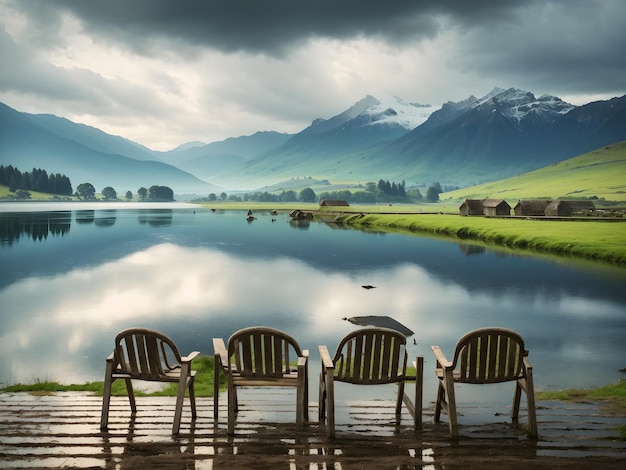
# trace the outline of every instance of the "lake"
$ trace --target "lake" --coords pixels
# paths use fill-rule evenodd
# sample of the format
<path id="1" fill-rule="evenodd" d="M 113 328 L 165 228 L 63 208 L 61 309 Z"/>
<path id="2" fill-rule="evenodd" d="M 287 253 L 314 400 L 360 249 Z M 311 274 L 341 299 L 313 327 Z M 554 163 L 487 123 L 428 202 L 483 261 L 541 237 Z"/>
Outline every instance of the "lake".
<path id="1" fill-rule="evenodd" d="M 4 384 L 42 380 L 77 382 L 103 380 L 105 357 L 111 352 L 116 332 L 135 325 L 159 329 L 175 339 L 184 355 L 194 349 L 212 355 L 212 337 L 228 338 L 236 329 L 262 324 L 285 330 L 311 351 L 311 368 L 319 371 L 318 344 L 327 344 L 332 352 L 342 336 L 357 327 L 343 318 L 386 314 L 416 332 L 409 339 L 409 354 L 425 356 L 425 400 L 435 399 L 434 360 L 429 346 L 438 343 L 449 357 L 457 340 L 470 329 L 487 326 L 501 326 L 520 331 L 530 352 L 537 390 L 592 386 L 618 381 L 626 364 L 626 269 L 567 259 L 551 259 L 515 254 L 434 238 L 388 233 L 367 233 L 322 223 L 292 221 L 288 216 L 259 212 L 248 222 L 245 212 L 216 212 L 189 204 L 6 204 L 0 205 L 0 381 Z M 317 373 L 312 372 L 312 399 L 317 400 Z"/>

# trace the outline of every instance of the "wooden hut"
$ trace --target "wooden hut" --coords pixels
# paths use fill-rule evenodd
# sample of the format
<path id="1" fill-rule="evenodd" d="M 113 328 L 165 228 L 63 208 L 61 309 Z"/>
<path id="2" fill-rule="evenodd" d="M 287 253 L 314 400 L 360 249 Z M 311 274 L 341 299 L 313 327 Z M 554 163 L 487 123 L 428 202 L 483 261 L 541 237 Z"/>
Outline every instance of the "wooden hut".
<path id="1" fill-rule="evenodd" d="M 514 211 L 515 215 L 520 216 L 544 216 L 545 214 L 546 207 L 550 204 L 551 200 L 521 200 L 514 206 Z"/>
<path id="2" fill-rule="evenodd" d="M 483 215 L 483 200 L 467 199 L 461 204 L 460 209 L 460 215 L 462 216 L 479 215 Z"/>
<path id="3" fill-rule="evenodd" d="M 554 200 L 546 207 L 545 214 L 547 216 L 571 216 L 577 213 L 586 213 L 595 210 L 595 207 L 592 201 L 576 201 Z"/>
<path id="4" fill-rule="evenodd" d="M 320 201 L 319 205 L 322 207 L 322 206 L 326 207 L 335 206 L 349 206 L 348 202 L 344 200 L 336 200 L 324 199 Z"/>
<path id="5" fill-rule="evenodd" d="M 507 202 L 502 199 L 486 199 L 482 201 L 483 208 L 483 212 L 485 216 L 509 216 L 511 211 L 511 206 Z"/>

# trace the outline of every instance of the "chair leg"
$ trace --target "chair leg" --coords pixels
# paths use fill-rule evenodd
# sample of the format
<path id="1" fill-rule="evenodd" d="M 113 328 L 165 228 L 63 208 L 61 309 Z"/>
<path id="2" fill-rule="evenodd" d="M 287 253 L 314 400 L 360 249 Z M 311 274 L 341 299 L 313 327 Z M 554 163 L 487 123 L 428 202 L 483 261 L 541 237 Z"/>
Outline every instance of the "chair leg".
<path id="1" fill-rule="evenodd" d="M 514 396 L 512 405 L 512 409 L 511 416 L 512 420 L 517 420 L 519 416 L 520 402 L 521 402 L 522 386 L 520 382 L 521 379 L 516 381 L 515 388 Z"/>
<path id="2" fill-rule="evenodd" d="M 130 378 L 126 378 L 125 381 L 126 387 L 131 409 L 133 415 L 136 414 L 137 410 L 132 381 Z"/>
<path id="3" fill-rule="evenodd" d="M 172 434 L 178 434 L 181 422 L 183 405 L 185 392 L 189 380 L 186 374 L 183 375 L 185 367 L 181 371 L 181 377 L 179 383 L 176 404 L 174 419 L 172 430 Z"/>
<path id="4" fill-rule="evenodd" d="M 305 385 L 303 376 L 299 376 L 298 381 L 296 392 L 296 430 L 301 432 L 304 428 L 305 408 L 306 405 L 304 401 L 305 399 L 305 392 L 304 387 Z"/>
<path id="5" fill-rule="evenodd" d="M 221 363 L 219 355 L 214 355 L 214 384 L 213 405 L 213 409 L 214 419 L 216 420 L 218 419 L 219 405 L 219 389 L 220 373 Z"/>
<path id="6" fill-rule="evenodd" d="M 321 424 L 326 418 L 326 408 L 325 404 L 326 400 L 326 390 L 324 378 L 324 373 L 322 372 L 320 373 L 319 386 L 318 409 L 318 419 Z"/>
<path id="7" fill-rule="evenodd" d="M 192 414 L 192 419 L 196 420 L 197 416 L 196 404 L 195 393 L 195 379 L 193 375 L 190 377 L 189 388 L 189 395 Z"/>
<path id="8" fill-rule="evenodd" d="M 450 433 L 451 437 L 458 437 L 458 427 L 455 395 L 454 382 L 451 370 L 450 373 L 446 373 L 444 377 L 445 383 L 445 387 L 448 400 L 447 401 L 447 407 Z"/>
<path id="9" fill-rule="evenodd" d="M 334 389 L 334 373 L 333 369 L 327 369 L 326 376 L 326 402 L 327 424 L 327 431 L 328 437 L 332 438 L 335 437 L 335 412 Z"/>
<path id="10" fill-rule="evenodd" d="M 237 401 L 235 387 L 229 377 L 228 390 L 228 435 L 234 435 L 235 416 L 237 405 Z"/>
<path id="11" fill-rule="evenodd" d="M 441 379 L 438 384 L 437 397 L 434 416 L 434 422 L 439 424 L 442 409 L 445 402 L 445 390 Z"/>
<path id="12" fill-rule="evenodd" d="M 536 407 L 534 391 L 534 386 L 532 370 L 527 371 L 526 384 L 527 405 L 528 411 L 528 433 L 530 437 L 534 438 L 538 438 L 538 431 L 536 413 Z"/>
<path id="13" fill-rule="evenodd" d="M 396 413 L 396 419 L 399 424 L 400 421 L 401 409 L 403 400 L 404 392 L 404 385 L 405 385 L 403 381 L 399 382 L 398 383 L 398 388 L 396 402 L 395 415 Z"/>
<path id="14" fill-rule="evenodd" d="M 418 356 L 415 363 L 416 369 L 415 397 L 414 410 L 414 426 L 416 432 L 422 429 L 422 421 L 423 399 L 423 369 L 424 359 L 422 356 Z"/>
<path id="15" fill-rule="evenodd" d="M 100 428 L 103 430 L 107 429 L 111 395 L 111 389 L 113 380 L 107 366 L 107 372 L 104 383 L 102 408 Z"/>

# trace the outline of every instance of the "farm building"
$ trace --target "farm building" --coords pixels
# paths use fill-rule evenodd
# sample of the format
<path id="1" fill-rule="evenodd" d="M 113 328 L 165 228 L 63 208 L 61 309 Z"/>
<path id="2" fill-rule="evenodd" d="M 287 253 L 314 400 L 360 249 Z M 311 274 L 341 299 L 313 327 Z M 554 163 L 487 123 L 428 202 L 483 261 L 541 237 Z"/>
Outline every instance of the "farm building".
<path id="1" fill-rule="evenodd" d="M 502 199 L 486 199 L 482 201 L 483 208 L 483 212 L 485 216 L 509 216 L 511 211 L 511 206 L 507 202 Z"/>
<path id="2" fill-rule="evenodd" d="M 574 201 L 554 200 L 545 208 L 545 216 L 571 216 L 575 213 L 594 211 L 595 207 L 592 201 Z"/>
<path id="3" fill-rule="evenodd" d="M 461 205 L 459 209 L 460 211 L 460 215 L 464 216 L 475 215 L 483 215 L 483 200 L 466 199 Z"/>
<path id="4" fill-rule="evenodd" d="M 320 201 L 320 206 L 349 206 L 348 202 L 344 200 L 336 200 L 324 199 Z"/>
<path id="5" fill-rule="evenodd" d="M 520 200 L 514 208 L 515 215 L 520 216 L 544 216 L 545 214 L 546 207 L 550 204 L 551 200 Z"/>

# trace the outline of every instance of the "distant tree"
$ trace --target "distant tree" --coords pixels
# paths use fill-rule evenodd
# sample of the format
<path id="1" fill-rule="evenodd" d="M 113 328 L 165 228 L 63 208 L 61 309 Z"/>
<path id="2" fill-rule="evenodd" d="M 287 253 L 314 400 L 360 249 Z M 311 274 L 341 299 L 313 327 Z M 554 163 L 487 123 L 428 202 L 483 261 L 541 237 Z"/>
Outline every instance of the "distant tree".
<path id="1" fill-rule="evenodd" d="M 141 200 L 145 200 L 148 194 L 148 190 L 144 187 L 140 187 L 137 191 L 137 193 L 139 197 Z"/>
<path id="2" fill-rule="evenodd" d="M 148 190 L 149 196 L 147 197 L 151 200 L 164 201 L 174 201 L 173 194 L 173 190 L 166 186 L 152 185 Z"/>
<path id="3" fill-rule="evenodd" d="M 220 199 L 223 201 L 225 201 L 227 198 L 227 194 L 224 192 L 223 191 L 220 195 Z"/>
<path id="4" fill-rule="evenodd" d="M 77 190 L 78 195 L 84 199 L 95 199 L 95 190 L 94 186 L 90 183 L 86 182 L 87 183 L 82 183 L 78 185 Z"/>
<path id="5" fill-rule="evenodd" d="M 208 196 L 209 201 L 216 201 L 217 199 L 217 197 L 215 193 L 210 193 Z"/>
<path id="6" fill-rule="evenodd" d="M 297 200 L 297 195 L 295 191 L 291 190 L 286 190 L 288 191 L 283 191 L 283 192 L 280 197 L 281 202 L 296 202 Z"/>
<path id="7" fill-rule="evenodd" d="M 117 199 L 117 193 L 114 188 L 109 186 L 110 187 L 105 187 L 101 192 L 104 199 L 109 200 L 113 200 Z"/>
<path id="8" fill-rule="evenodd" d="M 300 191 L 299 196 L 299 200 L 302 202 L 316 202 L 317 198 L 317 197 L 314 191 L 309 187 L 307 187 Z"/>
<path id="9" fill-rule="evenodd" d="M 411 200 L 416 201 L 421 201 L 423 200 L 423 196 L 418 188 L 414 188 L 407 191 L 407 195 Z"/>
<path id="10" fill-rule="evenodd" d="M 129 190 L 128 190 L 125 195 L 126 199 L 132 199 L 133 196 L 131 191 Z"/>
<path id="11" fill-rule="evenodd" d="M 31 193 L 25 190 L 17 190 L 15 194 L 17 199 L 30 199 L 31 197 Z"/>
<path id="12" fill-rule="evenodd" d="M 437 202 L 439 199 L 439 195 L 440 193 L 435 186 L 431 186 L 427 188 L 426 199 L 430 202 Z"/>

